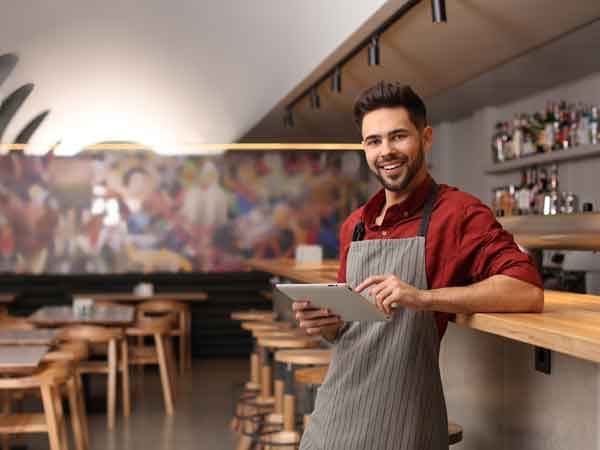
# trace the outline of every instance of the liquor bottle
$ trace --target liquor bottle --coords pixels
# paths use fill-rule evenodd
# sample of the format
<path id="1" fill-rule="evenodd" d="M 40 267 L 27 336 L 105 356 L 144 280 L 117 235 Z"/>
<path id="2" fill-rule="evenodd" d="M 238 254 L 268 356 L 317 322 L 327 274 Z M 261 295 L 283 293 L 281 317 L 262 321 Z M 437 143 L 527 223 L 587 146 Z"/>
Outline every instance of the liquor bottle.
<path id="1" fill-rule="evenodd" d="M 591 113 L 588 108 L 582 106 L 580 109 L 579 118 L 579 122 L 577 130 L 577 139 L 578 145 L 590 145 L 590 129 L 589 131 Z"/>
<path id="2" fill-rule="evenodd" d="M 567 104 L 564 100 L 559 103 L 558 110 L 558 117 L 559 137 L 557 149 L 565 149 L 569 148 L 570 144 L 569 138 L 570 134 L 570 116 Z"/>
<path id="3" fill-rule="evenodd" d="M 555 138 L 554 124 L 555 120 L 554 118 L 553 107 L 551 103 L 549 103 L 546 109 L 546 116 L 544 122 L 544 131 L 543 148 L 544 152 L 548 152 L 552 150 L 554 146 Z"/>
<path id="4" fill-rule="evenodd" d="M 492 159 L 494 163 L 502 162 L 505 160 L 504 151 L 504 142 L 505 142 L 503 130 L 503 122 L 497 122 L 495 128 L 495 132 L 492 137 Z"/>
<path id="5" fill-rule="evenodd" d="M 536 199 L 538 192 L 539 188 L 538 177 L 538 171 L 537 166 L 529 169 L 529 183 L 528 187 L 530 192 L 529 205 L 529 210 L 531 214 L 539 214 L 536 208 Z"/>
<path id="6" fill-rule="evenodd" d="M 535 209 L 536 213 L 544 215 L 549 214 L 549 201 L 546 209 L 546 196 L 548 193 L 548 176 L 546 168 L 541 168 L 538 172 L 538 183 L 536 188 L 535 201 Z"/>
<path id="7" fill-rule="evenodd" d="M 511 140 L 512 144 L 512 153 L 514 158 L 517 159 L 521 158 L 522 154 L 523 146 L 523 131 L 521 125 L 521 120 L 517 114 L 513 120 L 512 136 Z"/>
<path id="8" fill-rule="evenodd" d="M 535 139 L 535 134 L 532 127 L 532 123 L 528 115 L 522 115 L 521 120 L 521 126 L 523 133 L 523 141 L 522 156 L 528 156 L 532 155 L 536 153 L 536 147 L 534 143 Z"/>
<path id="9" fill-rule="evenodd" d="M 517 203 L 518 209 L 520 214 L 530 214 L 530 197 L 531 193 L 530 188 L 530 171 L 524 169 L 521 173 L 521 183 L 519 187 L 517 193 Z"/>
<path id="10" fill-rule="evenodd" d="M 544 153 L 545 131 L 545 118 L 540 112 L 536 112 L 533 117 L 530 123 L 530 128 L 532 133 L 532 137 L 533 143 L 536 149 L 536 152 L 540 153 Z"/>
<path id="11" fill-rule="evenodd" d="M 559 150 L 563 148 L 563 139 L 562 132 L 563 130 L 561 118 L 561 103 L 554 103 L 553 112 L 553 123 L 554 141 L 552 146 L 552 150 Z"/>
<path id="12" fill-rule="evenodd" d="M 558 187 L 559 183 L 558 167 L 556 163 L 552 165 L 550 180 L 549 202 L 549 206 L 548 210 L 550 215 L 556 215 L 560 213 L 562 201 L 561 200 L 561 195 Z M 545 205 L 546 208 L 546 202 Z"/>
<path id="13" fill-rule="evenodd" d="M 569 124 L 568 147 L 571 148 L 579 145 L 579 141 L 578 139 L 579 135 L 578 131 L 579 121 L 579 114 L 577 109 L 575 105 L 570 105 L 568 115 Z"/>
<path id="14" fill-rule="evenodd" d="M 598 119 L 599 121 L 598 107 L 591 107 L 589 130 L 590 144 L 598 144 L 600 137 L 599 132 L 600 132 L 599 128 Z"/>

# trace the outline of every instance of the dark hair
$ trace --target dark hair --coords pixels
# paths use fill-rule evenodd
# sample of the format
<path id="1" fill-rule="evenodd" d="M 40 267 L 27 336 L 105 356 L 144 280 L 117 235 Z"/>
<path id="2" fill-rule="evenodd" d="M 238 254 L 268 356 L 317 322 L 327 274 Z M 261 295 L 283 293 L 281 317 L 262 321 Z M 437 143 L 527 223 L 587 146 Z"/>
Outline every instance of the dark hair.
<path id="1" fill-rule="evenodd" d="M 405 108 L 408 112 L 410 119 L 419 131 L 423 129 L 427 124 L 427 116 L 425 104 L 419 96 L 414 92 L 410 86 L 402 84 L 398 82 L 388 82 L 380 81 L 375 85 L 367 89 L 360 94 L 354 102 L 353 113 L 355 122 L 360 130 L 364 116 L 368 113 L 381 108 L 396 108 L 400 107 Z"/>

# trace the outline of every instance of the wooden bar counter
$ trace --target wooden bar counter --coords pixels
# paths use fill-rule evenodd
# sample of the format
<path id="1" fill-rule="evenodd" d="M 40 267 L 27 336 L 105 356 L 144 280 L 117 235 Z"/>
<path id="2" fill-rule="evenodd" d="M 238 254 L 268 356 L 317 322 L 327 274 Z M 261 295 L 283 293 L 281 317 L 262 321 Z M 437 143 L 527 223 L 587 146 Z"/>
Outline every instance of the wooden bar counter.
<path id="1" fill-rule="evenodd" d="M 529 313 L 523 314 L 508 313 L 486 314 L 481 313 L 470 315 L 459 314 L 456 318 L 456 324 L 522 342 L 560 352 L 565 354 L 595 362 L 600 362 L 600 297 L 595 296 L 552 291 L 546 290 L 545 295 L 545 305 L 544 312 L 540 314 Z M 294 281 L 308 283 L 323 283 L 336 282 L 339 265 L 337 261 L 327 260 L 321 265 L 310 264 L 298 265 L 291 259 L 264 260 L 252 259 L 246 263 L 253 269 L 271 273 Z"/>

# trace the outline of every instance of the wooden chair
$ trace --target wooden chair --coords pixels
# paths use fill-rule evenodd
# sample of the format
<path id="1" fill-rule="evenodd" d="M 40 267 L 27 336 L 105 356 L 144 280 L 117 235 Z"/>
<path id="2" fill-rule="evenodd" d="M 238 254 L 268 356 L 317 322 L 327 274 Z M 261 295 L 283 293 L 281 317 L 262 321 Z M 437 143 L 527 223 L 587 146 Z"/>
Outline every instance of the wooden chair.
<path id="1" fill-rule="evenodd" d="M 173 313 L 177 315 L 177 324 L 170 332 L 170 336 L 177 336 L 179 340 L 180 373 L 183 373 L 187 369 L 191 369 L 192 362 L 191 349 L 191 314 L 189 306 L 182 302 L 167 300 L 153 300 L 142 303 L 137 306 L 137 311 L 144 314 L 149 313 L 158 313 L 162 314 Z"/>
<path id="2" fill-rule="evenodd" d="M 89 325 L 73 325 L 61 329 L 59 336 L 60 341 L 82 341 L 92 345 L 101 344 L 107 348 L 107 359 L 99 361 L 80 361 L 78 367 L 79 374 L 104 374 L 108 375 L 107 388 L 107 426 L 110 431 L 115 428 L 116 416 L 117 378 L 120 370 L 122 376 L 123 416 L 128 417 L 131 411 L 128 354 L 128 347 L 123 330 L 119 328 L 113 328 Z"/>
<path id="3" fill-rule="evenodd" d="M 131 346 L 129 356 L 129 364 L 134 365 L 146 365 L 151 364 L 159 366 L 160 375 L 166 412 L 169 416 L 174 414 L 174 402 L 175 380 L 176 374 L 172 344 L 171 339 L 171 333 L 174 327 L 175 320 L 175 316 L 171 314 L 156 317 L 147 316 L 143 310 L 139 314 L 133 327 L 127 328 L 125 332 L 128 337 L 135 337 L 140 338 L 149 337 L 153 337 L 154 343 L 154 347 L 146 346 Z"/>
<path id="4" fill-rule="evenodd" d="M 54 364 L 42 365 L 33 375 L 0 379 L 0 391 L 8 392 L 28 390 L 38 390 L 42 399 L 43 413 L 13 413 L 0 415 L 0 433 L 5 434 L 48 433 L 50 450 L 68 450 L 68 441 L 65 420 L 60 391 L 62 386 L 66 386 L 71 410 L 71 416 L 78 450 L 87 448 L 84 435 L 84 423 L 79 400 L 80 395 L 74 381 L 72 365 L 61 363 L 52 363 Z"/>

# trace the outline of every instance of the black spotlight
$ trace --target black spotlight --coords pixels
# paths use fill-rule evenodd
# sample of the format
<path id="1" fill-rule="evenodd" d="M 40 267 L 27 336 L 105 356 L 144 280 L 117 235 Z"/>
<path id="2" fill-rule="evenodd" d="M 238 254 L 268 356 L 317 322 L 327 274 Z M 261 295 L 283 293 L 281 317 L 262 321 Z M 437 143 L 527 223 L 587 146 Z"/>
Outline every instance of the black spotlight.
<path id="1" fill-rule="evenodd" d="M 379 36 L 375 35 L 371 37 L 371 41 L 368 50 L 368 66 L 376 66 L 380 65 L 379 42 Z"/>
<path id="2" fill-rule="evenodd" d="M 310 104 L 312 109 L 319 109 L 320 107 L 320 98 L 316 87 L 311 88 L 310 100 Z"/>
<path id="3" fill-rule="evenodd" d="M 447 23 L 447 18 L 446 11 L 445 0 L 432 0 L 432 19 L 433 23 Z"/>
<path id="4" fill-rule="evenodd" d="M 285 112 L 283 120 L 284 126 L 286 128 L 293 128 L 294 126 L 294 122 L 293 113 L 291 108 L 286 108 L 286 112 Z"/>
<path id="5" fill-rule="evenodd" d="M 337 66 L 334 71 L 332 76 L 331 83 L 331 91 L 336 92 L 340 93 L 342 89 L 342 85 L 341 70 L 339 66 Z"/>

